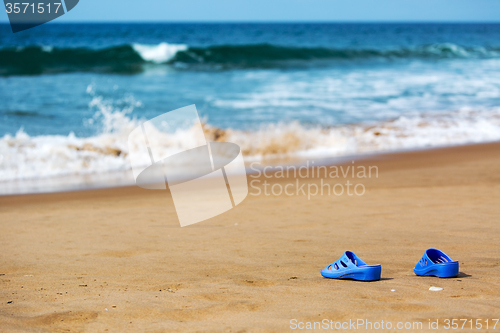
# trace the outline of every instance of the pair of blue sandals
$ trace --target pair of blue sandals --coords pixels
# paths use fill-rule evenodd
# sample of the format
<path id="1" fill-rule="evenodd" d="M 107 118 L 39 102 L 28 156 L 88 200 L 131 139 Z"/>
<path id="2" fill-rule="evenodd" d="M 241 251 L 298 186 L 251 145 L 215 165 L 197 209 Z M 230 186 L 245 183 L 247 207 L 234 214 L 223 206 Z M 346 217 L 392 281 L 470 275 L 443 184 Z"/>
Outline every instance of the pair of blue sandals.
<path id="1" fill-rule="evenodd" d="M 320 272 L 323 277 L 334 279 L 352 279 L 362 281 L 373 281 L 380 280 L 381 274 L 381 265 L 368 265 L 355 254 L 350 251 L 346 251 L 338 260 L 329 265 Z M 414 274 L 421 276 L 436 276 L 440 278 L 445 278 L 456 277 L 459 272 L 459 265 L 458 261 L 454 261 L 447 255 L 443 252 L 437 249 L 430 248 L 426 250 L 420 261 L 416 265 L 414 269 Z"/>

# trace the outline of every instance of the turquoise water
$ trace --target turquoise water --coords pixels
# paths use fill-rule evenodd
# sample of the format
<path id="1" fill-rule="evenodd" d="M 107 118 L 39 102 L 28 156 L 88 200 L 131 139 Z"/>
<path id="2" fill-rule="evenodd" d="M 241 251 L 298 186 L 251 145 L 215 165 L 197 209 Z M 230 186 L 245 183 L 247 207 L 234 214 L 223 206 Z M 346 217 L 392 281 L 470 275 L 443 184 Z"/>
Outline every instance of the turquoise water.
<path id="1" fill-rule="evenodd" d="M 227 139 L 242 146 L 247 159 L 260 159 L 276 155 L 331 156 L 496 140 L 500 140 L 500 25 L 496 24 L 48 24 L 13 35 L 8 25 L 0 25 L 0 181 L 122 170 L 128 170 L 126 138 L 129 131 L 143 119 L 147 119 L 193 103 L 208 128 L 227 130 Z M 113 157 L 102 152 L 107 148 L 119 149 L 124 154 Z M 181 145 L 188 133 L 180 134 L 172 140 Z M 86 143 L 101 148 L 92 151 L 81 149 Z"/>

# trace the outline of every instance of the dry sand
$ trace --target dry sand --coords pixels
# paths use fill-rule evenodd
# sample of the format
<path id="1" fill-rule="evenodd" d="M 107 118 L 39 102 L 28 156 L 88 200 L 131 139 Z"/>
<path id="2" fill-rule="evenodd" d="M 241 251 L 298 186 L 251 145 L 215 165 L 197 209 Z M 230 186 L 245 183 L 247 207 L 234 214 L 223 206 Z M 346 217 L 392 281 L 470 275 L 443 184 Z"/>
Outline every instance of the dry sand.
<path id="1" fill-rule="evenodd" d="M 365 185 L 366 193 L 361 196 L 315 196 L 309 200 L 304 196 L 250 196 L 233 210 L 195 225 L 180 228 L 169 191 L 150 191 L 133 187 L 50 194 L 0 197 L 0 332 L 79 332 L 258 331 L 290 331 L 290 320 L 317 322 L 326 319 L 338 322 L 361 319 L 377 322 L 422 322 L 426 332 L 429 319 L 443 327 L 445 318 L 492 320 L 500 316 L 500 144 L 485 144 L 407 153 L 389 154 L 355 163 L 379 167 L 379 178 L 352 180 Z M 322 278 L 319 271 L 346 251 L 351 249 L 368 263 L 382 265 L 382 280 L 377 282 L 340 281 Z M 437 247 L 461 263 L 459 278 L 443 279 L 415 276 L 411 269 L 428 247 Z M 271 183 L 287 184 L 291 180 L 267 179 Z M 443 287 L 443 291 L 428 291 L 431 286 Z M 346 182 L 342 179 L 329 179 L 331 183 Z M 300 181 L 318 183 L 317 179 Z"/>

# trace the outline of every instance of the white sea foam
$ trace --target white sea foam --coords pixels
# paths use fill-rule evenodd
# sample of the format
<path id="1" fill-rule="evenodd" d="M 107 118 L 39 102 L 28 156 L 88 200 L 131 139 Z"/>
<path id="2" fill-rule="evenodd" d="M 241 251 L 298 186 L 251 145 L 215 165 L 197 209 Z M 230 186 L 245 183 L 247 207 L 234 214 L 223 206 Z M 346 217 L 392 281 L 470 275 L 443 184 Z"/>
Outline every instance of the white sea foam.
<path id="1" fill-rule="evenodd" d="M 255 159 L 262 159 L 269 157 L 295 156 L 300 157 L 319 157 L 351 155 L 400 150 L 446 146 L 470 143 L 490 142 L 500 140 L 500 109 L 480 112 L 464 111 L 407 117 L 401 117 L 388 121 L 382 121 L 369 124 L 355 124 L 325 128 L 321 127 L 305 127 L 296 122 L 282 125 L 270 125 L 255 132 L 233 131 L 229 130 L 227 134 L 227 140 L 237 143 L 241 146 L 245 156 Z"/>
<path id="2" fill-rule="evenodd" d="M 296 122 L 263 126 L 258 131 L 224 130 L 205 125 L 207 141 L 225 141 L 237 143 L 241 147 L 247 162 L 254 160 L 264 160 L 268 158 L 293 157 L 303 158 L 330 157 L 397 150 L 494 141 L 500 140 L 500 109 L 485 111 L 463 111 L 398 118 L 369 124 L 355 124 L 331 127 L 304 126 Z M 130 110 L 114 110 L 104 103 L 100 97 L 94 97 L 91 104 L 98 105 L 103 129 L 101 134 L 85 138 L 76 137 L 73 133 L 67 136 L 53 135 L 30 136 L 21 129 L 14 135 L 6 135 L 0 139 L 0 185 L 0 193 L 5 193 L 6 183 L 27 180 L 81 175 L 113 173 L 123 178 L 121 183 L 131 183 L 130 165 L 127 157 L 129 153 L 127 142 L 128 134 L 142 121 L 126 116 Z M 182 148 L 192 136 L 189 130 L 173 132 L 170 137 L 166 137 L 161 147 L 167 151 Z M 114 178 L 114 184 L 121 182 Z"/>
<path id="3" fill-rule="evenodd" d="M 128 117 L 134 107 L 141 103 L 130 99 L 128 107 L 118 110 L 100 96 L 93 96 L 89 106 L 98 110 L 94 118 L 87 120 L 94 126 L 96 120 L 100 122 L 97 127 L 101 128 L 101 134 L 89 137 L 76 137 L 72 132 L 68 136 L 56 135 L 29 136 L 21 127 L 14 136 L 8 134 L 0 138 L 0 182 L 72 175 L 78 175 L 116 171 L 130 170 L 130 165 L 127 158 L 129 151 L 127 141 L 130 132 L 143 122 L 139 119 Z M 190 130 L 176 132 L 170 137 L 166 137 L 159 147 L 166 150 L 166 155 L 171 151 L 175 151 L 191 138 Z M 90 84 L 87 90 L 90 94 L 94 95 L 93 88 Z"/>
<path id="4" fill-rule="evenodd" d="M 175 56 L 177 52 L 187 50 L 189 46 L 182 44 L 170 44 L 164 42 L 156 45 L 134 44 L 133 45 L 134 50 L 139 53 L 144 60 L 149 61 L 156 63 L 164 63 L 169 61 Z"/>

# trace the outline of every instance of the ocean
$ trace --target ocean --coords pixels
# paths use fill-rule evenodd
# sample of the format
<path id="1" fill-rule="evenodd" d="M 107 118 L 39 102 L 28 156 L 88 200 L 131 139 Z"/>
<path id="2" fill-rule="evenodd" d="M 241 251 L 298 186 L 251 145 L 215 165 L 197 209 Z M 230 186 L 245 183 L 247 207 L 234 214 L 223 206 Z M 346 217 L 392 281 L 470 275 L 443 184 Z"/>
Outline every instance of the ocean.
<path id="1" fill-rule="evenodd" d="M 64 24 L 52 23 L 14 34 L 7 24 L 0 25 L 0 194 L 58 190 L 100 184 L 128 184 L 132 182 L 127 154 L 127 134 L 142 121 L 194 103 L 205 126 L 209 140 L 221 139 L 240 144 L 246 161 L 263 161 L 284 158 L 327 158 L 500 140 L 500 24 L 486 24 L 272 23 L 205 24 L 201 23 L 115 24 Z M 176 132 L 164 146 L 182 147 L 190 132 Z"/>

